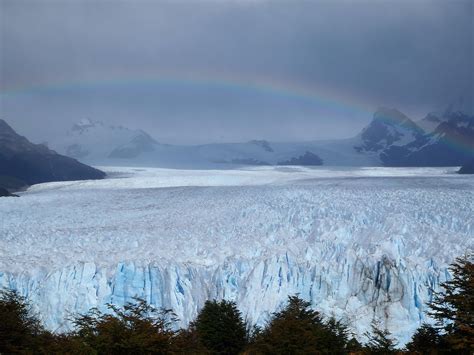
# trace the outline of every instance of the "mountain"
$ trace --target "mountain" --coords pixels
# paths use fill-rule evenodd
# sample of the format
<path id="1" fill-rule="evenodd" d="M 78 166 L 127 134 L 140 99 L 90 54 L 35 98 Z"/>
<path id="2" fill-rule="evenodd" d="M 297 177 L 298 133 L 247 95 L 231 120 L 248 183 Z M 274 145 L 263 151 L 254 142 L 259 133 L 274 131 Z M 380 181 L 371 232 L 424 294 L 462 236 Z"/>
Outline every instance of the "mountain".
<path id="1" fill-rule="evenodd" d="M 454 113 L 459 114 L 465 116 L 473 116 L 474 114 L 469 106 L 469 103 L 461 97 L 449 104 L 445 109 L 431 112 L 421 120 L 417 121 L 417 123 L 424 131 L 428 133 L 432 133 L 441 123 L 448 121 L 450 116 Z"/>
<path id="2" fill-rule="evenodd" d="M 103 163 L 109 159 L 132 159 L 139 158 L 142 153 L 153 152 L 159 143 L 142 130 L 134 130 L 121 126 L 107 125 L 100 121 L 93 121 L 88 119 L 84 119 L 72 126 L 65 136 L 51 142 L 51 147 L 57 151 L 68 156 L 90 163 Z"/>
<path id="3" fill-rule="evenodd" d="M 426 133 L 431 133 L 443 122 L 442 115 L 432 112 L 422 119 L 416 122 L 419 127 L 423 129 Z"/>
<path id="4" fill-rule="evenodd" d="M 360 154 L 354 150 L 353 145 L 359 140 L 355 139 L 332 141 L 284 143 L 253 140 L 241 143 L 233 143 L 205 144 L 192 146 L 161 144 L 144 131 L 140 130 L 135 130 L 120 126 L 107 125 L 100 121 L 82 120 L 74 125 L 64 136 L 49 143 L 51 147 L 61 153 L 80 160 L 85 163 L 95 165 L 152 166 L 175 168 L 229 168 L 234 166 L 251 165 L 292 165 L 296 164 L 311 165 L 319 165 L 323 163 L 327 165 L 358 165 L 371 166 L 380 164 L 374 154 Z"/>
<path id="5" fill-rule="evenodd" d="M 354 147 L 357 151 L 362 153 L 367 152 L 376 152 L 380 153 L 392 147 L 404 146 L 418 139 L 422 132 L 421 128 L 414 122 L 398 110 L 394 109 L 381 108 L 375 112 L 372 122 L 360 133 L 361 145 Z"/>
<path id="6" fill-rule="evenodd" d="M 460 174 L 474 174 L 474 159 L 472 160 L 461 167 L 459 171 Z"/>
<path id="7" fill-rule="evenodd" d="M 370 123 L 357 135 L 352 138 L 327 141 L 297 142 L 280 143 L 263 140 L 253 140 L 242 143 L 225 143 L 184 146 L 161 144 L 144 131 L 85 120 L 78 123 L 63 137 L 59 141 L 53 142 L 53 147 L 60 152 L 89 164 L 101 165 L 152 166 L 175 168 L 229 168 L 234 166 L 279 165 L 376 166 L 459 166 L 474 158 L 474 117 L 451 106 L 442 113 L 430 113 L 423 119 L 416 122 L 398 110 L 391 108 L 381 108 L 376 111 Z"/>
<path id="8" fill-rule="evenodd" d="M 146 153 L 153 152 L 158 144 L 154 139 L 144 132 L 139 131 L 137 135 L 132 138 L 131 141 L 124 145 L 118 147 L 113 150 L 109 155 L 110 158 L 131 159 L 139 157 L 142 153 Z"/>
<path id="9" fill-rule="evenodd" d="M 0 120 L 0 184 L 9 189 L 17 189 L 23 186 L 52 181 L 63 181 L 93 179 L 101 179 L 105 177 L 105 173 L 81 163 L 69 157 L 60 155 L 43 145 L 33 144 L 24 137 L 17 134 L 4 120 Z"/>
<path id="10" fill-rule="evenodd" d="M 361 144 L 354 148 L 359 152 L 365 155 L 369 152 L 376 153 L 380 159 L 381 164 L 385 166 L 459 166 L 474 158 L 474 117 L 460 111 L 455 111 L 449 107 L 444 113 L 430 113 L 422 120 L 416 123 L 400 112 L 394 109 L 381 109 L 376 112 L 372 121 L 360 134 Z"/>
<path id="11" fill-rule="evenodd" d="M 1 187 L 0 188 L 0 197 L 18 197 L 18 196 L 9 192 L 10 191 L 5 188 Z"/>
<path id="12" fill-rule="evenodd" d="M 474 117 L 459 111 L 446 110 L 444 114 L 438 116 L 431 114 L 426 117 L 424 121 L 436 122 L 439 124 L 431 131 L 417 136 L 415 140 L 401 147 L 390 147 L 381 154 L 381 159 L 384 164 L 388 166 L 459 166 L 474 158 Z"/>
<path id="13" fill-rule="evenodd" d="M 282 165 L 289 166 L 293 165 L 302 166 L 314 166 L 323 165 L 323 161 L 320 157 L 315 154 L 308 151 L 307 150 L 304 154 L 297 157 L 294 157 L 288 160 L 280 162 L 278 162 L 278 165 Z"/>

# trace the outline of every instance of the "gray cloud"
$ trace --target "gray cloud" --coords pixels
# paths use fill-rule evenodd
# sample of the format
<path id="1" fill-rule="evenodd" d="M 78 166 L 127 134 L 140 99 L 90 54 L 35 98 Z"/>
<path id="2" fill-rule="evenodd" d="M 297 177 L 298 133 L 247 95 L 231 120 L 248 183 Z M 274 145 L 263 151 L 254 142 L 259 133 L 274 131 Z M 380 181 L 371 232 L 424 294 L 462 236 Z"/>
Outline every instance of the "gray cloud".
<path id="1" fill-rule="evenodd" d="M 168 142 L 188 143 L 259 138 L 291 140 L 349 136 L 370 120 L 369 111 L 383 105 L 397 107 L 415 116 L 443 106 L 462 95 L 473 102 L 473 1 L 393 1 L 385 0 L 349 1 L 179 1 L 175 2 L 153 1 L 70 0 L 64 1 L 0 0 L 1 90 L 0 114 L 20 131 L 39 140 L 61 132 L 75 120 L 85 117 L 145 128 L 159 139 Z M 217 83 L 206 85 L 206 80 L 222 80 L 229 77 L 242 80 L 287 83 L 313 91 L 315 97 L 330 96 L 334 101 L 316 100 Z M 139 79 L 164 75 L 186 78 L 198 76 L 204 81 L 199 84 L 182 82 L 143 84 Z"/>

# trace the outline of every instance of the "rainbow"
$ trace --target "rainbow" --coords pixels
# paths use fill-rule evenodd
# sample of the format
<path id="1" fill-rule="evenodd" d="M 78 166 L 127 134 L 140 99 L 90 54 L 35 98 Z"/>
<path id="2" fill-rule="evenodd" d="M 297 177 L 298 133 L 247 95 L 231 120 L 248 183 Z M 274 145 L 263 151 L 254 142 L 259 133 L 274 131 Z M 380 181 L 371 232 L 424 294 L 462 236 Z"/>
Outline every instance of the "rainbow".
<path id="1" fill-rule="evenodd" d="M 99 80 L 92 80 L 37 83 L 14 87 L 0 88 L 0 97 L 4 97 L 49 92 L 53 93 L 77 89 L 95 89 L 103 87 L 151 86 L 155 85 L 168 86 L 177 86 L 197 88 L 210 88 L 250 93 L 259 93 L 282 99 L 293 99 L 317 105 L 325 105 L 371 117 L 376 108 L 366 104 L 360 99 L 351 96 L 342 94 L 338 91 L 311 85 L 304 85 L 288 81 L 277 80 L 273 78 L 253 76 L 251 77 L 235 76 L 219 73 L 168 73 L 145 73 L 129 77 L 117 76 L 103 77 Z M 452 148 L 474 156 L 472 142 L 461 137 L 453 136 L 444 137 L 444 141 Z M 400 123 L 390 116 L 381 118 L 388 123 Z M 420 127 L 420 133 L 428 133 L 426 132 Z"/>
<path id="2" fill-rule="evenodd" d="M 165 85 L 180 85 L 190 87 L 203 88 L 210 87 L 246 92 L 254 92 L 282 98 L 303 100 L 317 104 L 325 104 L 349 110 L 366 113 L 373 113 L 373 108 L 348 95 L 344 95 L 328 89 L 316 86 L 307 86 L 287 81 L 276 80 L 272 78 L 258 77 L 247 78 L 213 73 L 207 74 L 167 74 L 158 74 L 136 75 L 132 77 L 106 77 L 99 80 L 90 80 L 62 82 L 31 83 L 27 85 L 12 87 L 0 88 L 0 95 L 5 96 L 27 94 L 33 94 L 37 92 L 55 92 L 83 88 L 92 88 L 116 86 Z"/>

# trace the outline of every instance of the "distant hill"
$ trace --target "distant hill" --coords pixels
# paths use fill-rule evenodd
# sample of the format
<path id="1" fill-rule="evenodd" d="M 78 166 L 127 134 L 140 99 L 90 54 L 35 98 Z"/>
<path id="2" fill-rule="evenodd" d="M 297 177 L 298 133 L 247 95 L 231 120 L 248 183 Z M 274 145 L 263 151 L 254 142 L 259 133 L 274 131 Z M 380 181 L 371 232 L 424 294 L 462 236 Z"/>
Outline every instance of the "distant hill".
<path id="1" fill-rule="evenodd" d="M 83 120 L 73 125 L 69 132 L 49 143 L 52 148 L 60 153 L 77 159 L 88 164 L 103 165 L 152 166 L 175 168 L 226 168 L 236 166 L 281 165 L 286 164 L 321 165 L 322 163 L 330 165 L 379 165 L 378 159 L 371 155 L 361 155 L 352 148 L 358 140 L 348 140 L 313 142 L 282 143 L 263 140 L 255 140 L 239 143 L 227 143 L 205 144 L 192 146 L 161 144 L 145 131 L 126 127 L 109 125 L 99 121 Z"/>
<path id="2" fill-rule="evenodd" d="M 93 121 L 88 119 L 84 119 L 73 125 L 71 129 L 64 135 L 51 143 L 51 148 L 70 157 L 87 161 L 100 161 L 106 159 L 138 159 L 142 153 L 153 152 L 159 144 L 150 136 L 142 130 L 135 130 L 120 126 L 108 125 L 100 121 Z"/>
<path id="3" fill-rule="evenodd" d="M 326 141 L 298 142 L 281 143 L 262 140 L 253 140 L 241 143 L 224 143 L 189 146 L 168 145 L 159 143 L 144 131 L 85 120 L 75 124 L 69 132 L 52 144 L 53 149 L 89 164 L 105 165 L 154 166 L 176 168 L 225 168 L 235 166 L 280 165 L 375 166 L 460 166 L 474 158 L 474 117 L 452 107 L 440 113 L 430 113 L 423 119 L 416 122 L 398 110 L 391 108 L 380 108 L 374 114 L 371 122 L 358 134 L 352 138 Z"/>
<path id="4" fill-rule="evenodd" d="M 323 163 L 322 159 L 318 156 L 308 151 L 306 151 L 303 155 L 296 157 L 294 157 L 286 161 L 278 162 L 278 165 L 285 165 L 289 166 L 293 165 L 300 166 L 316 166 L 323 165 Z"/>
<path id="5" fill-rule="evenodd" d="M 40 183 L 54 181 L 63 181 L 93 179 L 101 179 L 105 177 L 105 173 L 101 171 L 81 163 L 72 158 L 60 155 L 43 145 L 33 144 L 24 137 L 17 134 L 4 120 L 0 120 L 0 187 L 11 190 L 15 190 L 25 186 Z"/>
<path id="6" fill-rule="evenodd" d="M 0 197 L 18 197 L 17 195 L 10 193 L 10 191 L 5 188 L 1 187 L 0 188 Z"/>
<path id="7" fill-rule="evenodd" d="M 461 167 L 459 171 L 460 174 L 474 174 L 474 159 L 472 160 Z"/>
<path id="8" fill-rule="evenodd" d="M 447 110 L 441 114 L 429 114 L 417 124 L 397 110 L 391 109 L 381 109 L 375 113 L 373 120 L 361 133 L 362 145 L 355 148 L 361 153 L 376 152 L 383 166 L 458 166 L 474 158 L 474 117 L 460 111 Z"/>

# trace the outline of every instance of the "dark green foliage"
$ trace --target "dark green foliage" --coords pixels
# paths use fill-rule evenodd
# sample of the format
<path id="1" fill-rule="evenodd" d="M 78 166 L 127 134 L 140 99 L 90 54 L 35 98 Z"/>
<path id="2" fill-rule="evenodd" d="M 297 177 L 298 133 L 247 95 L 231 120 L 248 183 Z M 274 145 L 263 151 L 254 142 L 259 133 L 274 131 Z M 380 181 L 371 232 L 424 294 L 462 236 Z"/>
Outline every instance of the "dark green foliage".
<path id="1" fill-rule="evenodd" d="M 255 354 L 318 354 L 322 353 L 331 354 L 342 354 L 346 352 L 345 348 L 348 341 L 348 332 L 346 327 L 339 322 L 333 319 L 324 322 L 318 312 L 310 309 L 310 303 L 303 300 L 296 296 L 290 296 L 286 307 L 281 311 L 274 314 L 272 319 L 266 327 L 255 335 L 252 345 L 248 353 Z"/>
<path id="2" fill-rule="evenodd" d="M 452 348 L 459 352 L 470 353 L 474 353 L 474 262 L 473 264 L 474 255 L 471 254 L 462 258 L 457 258 L 450 268 L 452 279 L 442 284 L 444 290 L 434 294 L 433 301 L 428 305 L 431 309 L 429 314 L 437 320 L 440 327 L 445 333 L 445 338 Z"/>
<path id="3" fill-rule="evenodd" d="M 207 301 L 198 316 L 192 327 L 195 327 L 196 333 L 200 343 L 206 348 L 213 353 L 220 354 L 238 354 L 243 350 L 247 342 L 247 336 L 246 325 L 242 318 L 241 314 L 234 302 L 223 300 L 219 302 L 214 301 Z"/>
<path id="4" fill-rule="evenodd" d="M 200 340 L 195 327 L 192 323 L 187 329 L 183 329 L 178 332 L 177 333 L 173 340 L 172 349 L 172 353 L 183 354 L 212 354 L 212 352 L 205 347 Z"/>
<path id="5" fill-rule="evenodd" d="M 31 312 L 31 308 L 28 302 L 14 291 L 7 290 L 5 291 L 0 291 L 0 354 L 8 354 L 25 352 L 30 349 L 38 348 L 41 346 L 42 336 L 46 333 L 37 317 Z"/>
<path id="6" fill-rule="evenodd" d="M 438 330 L 432 326 L 427 324 L 423 324 L 415 333 L 412 337 L 410 342 L 406 346 L 407 350 L 413 353 L 420 354 L 432 354 L 436 352 L 440 346 L 441 342 L 441 337 Z"/>
<path id="7" fill-rule="evenodd" d="M 347 342 L 346 349 L 348 353 L 358 353 L 362 351 L 363 349 L 363 347 L 361 343 L 354 337 L 353 337 Z"/>
<path id="8" fill-rule="evenodd" d="M 328 349 L 339 349 L 341 352 L 346 349 L 349 339 L 349 331 L 346 325 L 332 317 L 327 321 L 325 323 L 326 333 L 325 344 Z"/>
<path id="9" fill-rule="evenodd" d="M 174 334 L 170 327 L 170 321 L 174 320 L 173 315 L 169 310 L 159 310 L 150 305 L 144 300 L 140 299 L 136 299 L 136 303 L 127 303 L 123 308 L 119 308 L 112 305 L 108 305 L 111 314 L 105 314 L 95 309 L 84 315 L 77 317 L 74 321 L 76 329 L 74 335 L 76 338 L 80 338 L 84 345 L 99 354 L 163 354 L 168 353 L 171 349 L 171 345 Z"/>
<path id="10" fill-rule="evenodd" d="M 365 334 L 369 339 L 366 345 L 367 350 L 372 354 L 396 354 L 396 342 L 391 336 L 390 332 L 386 329 L 382 329 L 375 323 L 372 324 L 372 329 L 371 333 L 368 332 Z"/>

